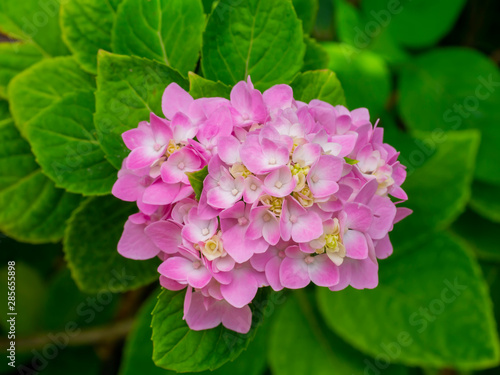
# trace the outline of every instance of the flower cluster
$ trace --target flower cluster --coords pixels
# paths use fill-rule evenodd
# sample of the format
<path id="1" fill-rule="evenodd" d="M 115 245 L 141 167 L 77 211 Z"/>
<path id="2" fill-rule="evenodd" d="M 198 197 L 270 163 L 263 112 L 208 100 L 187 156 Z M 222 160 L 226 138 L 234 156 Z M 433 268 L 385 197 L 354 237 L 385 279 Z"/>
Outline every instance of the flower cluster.
<path id="1" fill-rule="evenodd" d="M 132 151 L 124 161 L 113 189 L 114 196 L 126 201 L 137 202 L 140 212 L 129 217 L 117 249 L 123 256 L 134 259 L 160 258 L 162 263 L 159 268 L 161 286 L 171 290 L 187 289 L 184 316 L 191 329 L 198 330 L 212 328 L 222 323 L 227 328 L 244 333 L 250 329 L 252 316 L 249 306 L 260 287 L 269 286 L 274 290 L 303 288 L 311 283 L 337 291 L 350 285 L 355 288 L 374 288 L 378 282 L 378 260 L 393 253 L 388 234 L 395 223 L 412 212 L 395 204 L 408 199 L 401 186 L 406 176 L 405 168 L 397 161 L 399 153 L 383 141 L 383 129 L 370 123 L 368 110 L 361 108 L 352 111 L 314 99 L 308 104 L 294 100 L 292 89 L 286 85 L 277 85 L 262 93 L 254 88 L 250 79 L 233 87 L 229 100 L 222 98 L 202 98 L 195 100 L 175 83 L 168 86 L 162 98 L 163 119 L 151 113 L 150 121 L 122 134 L 125 145 Z M 200 198 L 196 200 L 188 175 L 201 169 L 207 172 Z"/>

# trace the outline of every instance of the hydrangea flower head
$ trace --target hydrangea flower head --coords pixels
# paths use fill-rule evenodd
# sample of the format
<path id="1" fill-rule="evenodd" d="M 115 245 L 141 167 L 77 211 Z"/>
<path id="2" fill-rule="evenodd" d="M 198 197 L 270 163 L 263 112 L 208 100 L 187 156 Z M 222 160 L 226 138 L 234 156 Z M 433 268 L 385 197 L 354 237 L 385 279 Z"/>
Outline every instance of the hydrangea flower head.
<path id="1" fill-rule="evenodd" d="M 193 98 L 174 82 L 165 89 L 162 105 L 164 118 L 151 114 L 150 120 L 123 134 L 124 143 L 131 151 L 118 175 L 112 194 L 123 200 L 137 202 L 139 213 L 130 216 L 117 249 L 123 256 L 134 259 L 161 258 L 159 270 L 161 286 L 171 290 L 186 290 L 184 318 L 191 329 L 202 330 L 221 325 L 244 334 L 251 328 L 251 311 L 249 307 L 259 288 L 269 287 L 275 290 L 304 288 L 311 283 L 337 291 L 349 286 L 359 289 L 376 287 L 378 283 L 378 261 L 393 253 L 389 235 L 395 223 L 412 212 L 397 205 L 408 198 L 401 186 L 406 177 L 406 168 L 397 161 L 399 154 L 393 147 L 383 142 L 383 128 L 371 124 L 368 110 L 361 108 L 352 111 L 317 100 L 306 103 L 294 100 L 292 89 L 286 85 L 277 85 L 262 93 L 254 88 L 250 79 L 235 85 L 228 100 L 223 98 Z M 188 173 L 207 170 L 199 200 L 189 182 Z"/>

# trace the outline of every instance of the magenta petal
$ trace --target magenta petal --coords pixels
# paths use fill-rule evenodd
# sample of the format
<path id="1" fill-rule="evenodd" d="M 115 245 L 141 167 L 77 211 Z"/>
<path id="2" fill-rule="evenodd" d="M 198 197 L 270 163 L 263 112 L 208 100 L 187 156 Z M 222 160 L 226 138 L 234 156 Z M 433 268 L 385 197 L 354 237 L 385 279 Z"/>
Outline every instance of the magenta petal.
<path id="1" fill-rule="evenodd" d="M 145 232 L 154 243 L 164 252 L 168 254 L 173 254 L 178 252 L 178 246 L 182 244 L 181 228 L 182 228 L 179 224 L 169 221 L 159 221 L 154 223 L 153 223 L 146 227 Z"/>
<path id="2" fill-rule="evenodd" d="M 378 284 L 378 266 L 377 262 L 373 260 L 369 257 L 365 259 L 361 260 L 350 260 L 351 264 L 351 279 L 350 284 L 353 288 L 358 289 L 371 289 L 375 288 Z"/>
<path id="3" fill-rule="evenodd" d="M 160 180 L 145 189 L 143 197 L 143 202 L 147 204 L 156 205 L 164 205 L 172 203 L 175 199 L 181 188 L 181 184 L 168 184 L 163 182 Z"/>
<path id="4" fill-rule="evenodd" d="M 328 287 L 335 285 L 339 282 L 339 274 L 338 267 L 324 254 L 312 258 L 315 260 L 308 266 L 308 271 L 312 282 L 319 286 Z"/>
<path id="5" fill-rule="evenodd" d="M 186 288 L 186 284 L 181 284 L 174 280 L 168 278 L 162 275 L 159 276 L 160 284 L 162 287 L 172 291 L 178 291 L 183 289 Z"/>
<path id="6" fill-rule="evenodd" d="M 161 264 L 158 268 L 158 272 L 163 275 L 174 280 L 179 281 L 187 281 L 188 274 L 194 270 L 193 261 L 180 256 L 177 256 L 169 258 Z"/>
<path id="7" fill-rule="evenodd" d="M 164 151 L 164 148 L 162 148 L 157 151 L 152 147 L 140 147 L 133 150 L 128 156 L 126 164 L 128 169 L 134 170 L 150 166 L 161 157 Z"/>
<path id="8" fill-rule="evenodd" d="M 123 256 L 130 259 L 143 260 L 155 257 L 160 251 L 160 250 L 148 237 L 145 232 L 145 224 L 134 224 L 130 220 L 125 223 L 124 230 L 118 244 L 118 252 Z"/>
<path id="9" fill-rule="evenodd" d="M 265 274 L 268 282 L 272 289 L 276 291 L 279 291 L 283 289 L 283 285 L 281 284 L 280 275 L 280 268 L 282 261 L 278 256 L 272 258 L 266 263 L 265 268 Z"/>
<path id="10" fill-rule="evenodd" d="M 310 211 L 306 214 L 298 217 L 297 222 L 293 224 L 292 231 L 292 238 L 295 242 L 299 243 L 312 241 L 322 235 L 323 231 L 322 226 L 322 219 L 314 212 Z"/>
<path id="11" fill-rule="evenodd" d="M 194 101 L 190 94 L 188 93 L 177 84 L 172 82 L 165 90 L 162 99 L 162 110 L 167 119 L 172 119 L 177 112 L 181 112 L 185 114 L 189 113 L 189 108 L 191 104 Z"/>
<path id="12" fill-rule="evenodd" d="M 239 333 L 244 334 L 248 333 L 251 327 L 252 321 L 252 313 L 250 308 L 248 305 L 241 308 L 236 308 L 222 301 L 218 304 L 224 304 L 221 306 L 222 314 L 222 324 L 227 328 L 234 331 Z"/>
<path id="13" fill-rule="evenodd" d="M 386 236 L 376 242 L 375 249 L 376 257 L 379 259 L 384 259 L 391 255 L 393 252 L 393 247 L 388 235 L 386 235 Z"/>
<path id="14" fill-rule="evenodd" d="M 235 270 L 233 273 L 233 279 L 231 283 L 227 285 L 221 285 L 221 292 L 224 298 L 233 306 L 240 308 L 248 304 L 252 301 L 256 294 L 259 286 L 255 278 L 251 275 L 251 271 L 243 269 L 241 270 Z"/>
<path id="15" fill-rule="evenodd" d="M 344 235 L 343 242 L 344 240 L 344 245 L 346 249 L 346 254 L 349 258 L 358 259 L 364 259 L 368 257 L 368 246 L 366 238 L 364 234 L 358 231 L 354 230 L 348 230 Z"/>
<path id="16" fill-rule="evenodd" d="M 310 283 L 310 279 L 308 271 L 308 267 L 303 258 L 294 258 L 286 257 L 282 262 L 280 268 L 279 274 L 281 283 L 284 287 L 292 289 L 298 289 L 306 287 Z"/>
<path id="17" fill-rule="evenodd" d="M 201 292 L 194 292 L 191 298 L 191 302 L 187 314 L 185 314 L 185 318 L 186 322 L 190 329 L 195 330 L 204 330 L 214 328 L 219 325 L 222 321 L 222 315 L 220 309 L 214 308 L 206 309 L 204 303 L 204 297 Z"/>
<path id="18" fill-rule="evenodd" d="M 349 202 L 345 204 L 344 209 L 347 215 L 346 224 L 345 224 L 347 228 L 365 232 L 369 229 L 372 222 L 372 211 L 366 206 L 361 204 Z M 391 225 L 392 223 L 392 217 L 391 220 Z"/>
<path id="19" fill-rule="evenodd" d="M 137 176 L 133 174 L 125 174 L 117 179 L 112 189 L 112 194 L 116 197 L 122 200 L 129 202 L 133 202 L 138 200 L 142 195 L 144 191 L 145 187 L 140 184 L 141 177 Z"/>

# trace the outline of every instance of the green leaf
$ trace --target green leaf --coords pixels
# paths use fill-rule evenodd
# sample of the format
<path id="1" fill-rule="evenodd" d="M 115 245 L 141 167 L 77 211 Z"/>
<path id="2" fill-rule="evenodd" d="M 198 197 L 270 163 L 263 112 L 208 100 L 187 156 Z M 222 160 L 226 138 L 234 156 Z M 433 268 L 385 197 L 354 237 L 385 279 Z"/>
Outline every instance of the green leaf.
<path id="1" fill-rule="evenodd" d="M 24 136 L 26 123 L 42 111 L 63 97 L 67 94 L 82 90 L 85 91 L 94 89 L 95 85 L 94 79 L 89 75 L 80 69 L 78 65 L 72 57 L 61 57 L 57 58 L 44 60 L 32 66 L 18 75 L 10 82 L 8 95 L 10 102 L 10 108 L 16 124 Z"/>
<path id="2" fill-rule="evenodd" d="M 471 208 L 481 215 L 495 222 L 500 223 L 500 198 L 498 194 L 499 189 L 498 186 L 495 186 L 477 181 L 472 184 L 472 195 L 470 203 Z"/>
<path id="3" fill-rule="evenodd" d="M 381 57 L 370 51 L 366 50 L 359 50 L 349 45 L 329 42 L 322 44 L 330 56 L 330 61 L 329 68 L 336 73 L 344 89 L 346 98 L 347 106 L 351 110 L 356 108 L 365 107 L 370 110 L 371 117 L 375 119 L 382 113 L 391 91 L 391 81 L 390 72 L 385 62 Z"/>
<path id="4" fill-rule="evenodd" d="M 417 237 L 424 236 L 433 231 L 441 231 L 450 225 L 464 210 L 469 199 L 476 155 L 479 142 L 479 133 L 473 129 L 465 131 L 449 132 L 441 134 L 441 138 L 435 138 L 433 133 L 423 133 L 413 142 L 414 149 L 409 153 L 409 157 L 400 157 L 401 163 L 407 167 L 408 177 L 403 187 L 410 199 L 404 204 L 414 211 L 412 215 L 396 225 L 391 237 L 398 246 L 411 245 Z"/>
<path id="5" fill-rule="evenodd" d="M 188 176 L 189 181 L 195 193 L 196 199 L 199 200 L 202 193 L 204 180 L 208 174 L 208 165 L 201 170 L 196 172 L 190 172 L 186 173 Z"/>
<path id="6" fill-rule="evenodd" d="M 319 7 L 319 0 L 292 0 L 292 2 L 298 17 L 302 20 L 302 25 L 305 33 L 310 34 L 314 28 L 315 22 Z"/>
<path id="7" fill-rule="evenodd" d="M 359 52 L 366 49 L 378 54 L 391 64 L 399 64 L 407 60 L 409 56 L 397 43 L 387 27 L 380 27 L 380 23 L 373 20 L 374 16 L 368 12 L 367 14 L 363 13 L 348 0 L 335 0 L 335 10 L 334 14 L 337 34 L 341 42 L 349 44 L 353 47 L 352 53 Z"/>
<path id="8" fill-rule="evenodd" d="M 0 43 L 0 98 L 7 98 L 7 86 L 11 79 L 25 69 L 29 67 L 42 59 L 44 57 L 37 48 L 33 44 L 14 42 L 12 43 Z"/>
<path id="9" fill-rule="evenodd" d="M 335 73 L 328 70 L 320 70 L 318 71 L 310 71 L 297 75 L 291 85 L 294 92 L 294 99 L 308 103 L 314 99 L 319 99 L 334 105 L 344 105 L 345 103 L 344 91 Z"/>
<path id="10" fill-rule="evenodd" d="M 316 375 L 347 374 L 372 374 L 372 366 L 376 368 L 375 362 L 355 350 L 338 337 L 328 330 L 315 308 L 312 300 L 304 290 L 299 290 L 289 297 L 284 306 L 280 306 L 270 332 L 269 353 L 269 361 L 274 375 L 295 375 L 312 374 Z M 384 374 L 391 375 L 402 375 L 407 373 L 404 368 L 395 366 L 384 367 Z"/>
<path id="11" fill-rule="evenodd" d="M 7 282 L 9 275 L 9 271 L 7 263 L 3 264 L 0 270 L 0 279 L 4 281 L 0 286 L 0 292 L 5 298 L 5 303 L 2 304 L 0 311 L 5 318 L 0 321 L 0 326 L 5 332 L 9 332 L 10 324 L 6 321 L 11 317 L 6 314 L 16 312 L 20 317 L 15 317 L 16 321 L 16 334 L 20 336 L 22 335 L 26 336 L 32 334 L 36 331 L 41 329 L 41 322 L 39 318 L 39 312 L 43 307 L 47 289 L 41 276 L 36 270 L 21 262 L 15 262 L 15 300 L 14 311 L 9 310 L 7 303 L 8 287 Z"/>
<path id="12" fill-rule="evenodd" d="M 151 322 L 151 314 L 157 302 L 159 293 L 153 293 L 143 305 L 138 313 L 135 324 L 127 339 L 120 371 L 120 375 L 134 375 L 141 373 L 152 375 L 172 375 L 176 373 L 156 366 L 152 359 L 153 349 Z M 200 374 L 210 375 L 258 375 L 262 374 L 266 364 L 267 334 L 268 330 L 263 327 L 258 331 L 254 340 L 249 345 L 248 349 L 246 350 L 232 362 L 227 363 L 221 367 L 214 371 L 205 371 Z"/>
<path id="13" fill-rule="evenodd" d="M 116 53 L 143 57 L 161 62 L 177 70 L 184 75 L 196 68 L 202 41 L 202 33 L 205 26 L 205 17 L 201 0 L 154 0 L 146 1 L 124 0 L 118 10 L 116 21 L 113 30 L 113 49 Z"/>
<path id="14" fill-rule="evenodd" d="M 459 217 L 457 221 L 454 222 L 451 228 L 452 232 L 466 241 L 470 249 L 472 249 L 480 259 L 489 260 L 500 262 L 500 248 L 498 245 L 497 237 L 500 232 L 500 224 L 489 221 L 483 218 L 476 213 L 468 209 L 464 214 Z"/>
<path id="15" fill-rule="evenodd" d="M 0 99 L 0 122 L 4 120 L 10 119 L 11 117 L 9 109 L 9 105 L 8 101 Z"/>
<path id="16" fill-rule="evenodd" d="M 354 165 L 358 163 L 360 161 L 346 157 L 344 157 L 345 160 L 347 164 Z"/>
<path id="17" fill-rule="evenodd" d="M 74 0 L 61 3 L 61 25 L 64 41 L 73 54 L 76 60 L 81 66 L 85 70 L 93 74 L 97 74 L 97 54 L 100 49 L 111 50 L 111 33 L 116 12 L 118 5 L 122 0 L 105 1 L 99 0 Z"/>
<path id="18" fill-rule="evenodd" d="M 499 345 L 488 288 L 478 265 L 461 242 L 441 232 L 414 243 L 411 250 L 403 255 L 395 255 L 380 262 L 379 286 L 372 290 L 347 289 L 339 292 L 332 292 L 326 288 L 318 288 L 319 307 L 328 325 L 345 340 L 366 353 L 375 357 L 383 354 L 395 363 L 427 367 L 471 369 L 483 368 L 497 364 L 499 360 Z M 457 327 L 461 332 L 457 336 Z"/>
<path id="19" fill-rule="evenodd" d="M 302 67 L 305 50 L 301 25 L 289 0 L 249 0 L 234 6 L 232 0 L 220 0 L 209 18 L 203 39 L 202 60 L 202 69 L 206 78 L 232 85 L 250 76 L 256 88 L 260 90 L 264 90 L 278 83 L 289 82 Z"/>
<path id="20" fill-rule="evenodd" d="M 80 291 L 71 277 L 70 271 L 66 268 L 53 278 L 48 286 L 43 308 L 37 312 L 38 319 L 42 321 L 45 332 L 46 331 L 52 332 L 65 329 L 68 322 L 73 322 L 77 324 L 79 328 L 84 328 L 90 326 L 95 326 L 104 324 L 112 319 L 116 312 L 119 300 L 119 295 L 110 292 L 97 294 L 86 294 Z"/>
<path id="21" fill-rule="evenodd" d="M 170 83 L 175 82 L 187 90 L 189 86 L 183 77 L 172 69 L 162 64 L 142 58 L 123 56 L 111 54 L 100 50 L 98 60 L 98 70 L 96 100 L 96 112 L 94 120 L 101 146 L 111 164 L 119 169 L 124 158 L 128 155 L 129 151 L 124 145 L 121 135 L 125 131 L 136 127 L 140 121 L 149 121 L 151 112 L 161 114 L 161 101 L 164 90 Z"/>
<path id="22" fill-rule="evenodd" d="M 310 37 L 305 36 L 304 40 L 306 45 L 306 50 L 304 58 L 304 64 L 301 71 L 305 72 L 311 70 L 325 69 L 328 68 L 329 62 L 329 55 L 319 43 L 314 39 Z"/>
<path id="23" fill-rule="evenodd" d="M 43 175 L 32 154 L 28 143 L 22 138 L 11 120 L 3 120 L 0 124 L 0 180 L 0 231 L 13 238 L 20 241 L 34 243 L 56 242 L 62 238 L 66 221 L 81 201 L 81 197 L 55 188 L 53 182 Z"/>
<path id="24" fill-rule="evenodd" d="M 69 219 L 64 239 L 64 249 L 70 270 L 77 285 L 85 293 L 97 293 L 103 291 L 117 292 L 130 290 L 153 282 L 158 276 L 156 270 L 159 262 L 155 259 L 142 261 L 127 259 L 121 256 L 117 250 L 117 244 L 123 231 L 123 226 L 128 216 L 136 211 L 134 205 L 120 201 L 113 197 L 95 197 L 86 199 Z"/>
<path id="25" fill-rule="evenodd" d="M 450 31 L 458 18 L 462 9 L 467 1 L 463 0 L 444 0 L 440 1 L 428 0 L 422 0 L 417 2 L 407 1 L 397 1 L 387 2 L 387 0 L 375 0 L 368 2 L 362 2 L 361 6 L 366 17 L 366 23 L 363 29 L 366 33 L 376 34 L 387 28 L 397 41 L 404 46 L 412 48 L 417 48 L 428 47 L 435 44 Z M 372 26 L 368 26 L 368 22 L 372 22 Z M 418 33 L 415 32 L 416 28 L 420 30 Z"/>
<path id="26" fill-rule="evenodd" d="M 235 359 L 246 349 L 251 339 L 255 336 L 256 330 L 255 324 L 248 334 L 243 335 L 227 329 L 221 325 L 210 330 L 196 331 L 190 330 L 183 318 L 183 308 L 185 291 L 173 292 L 164 289 L 159 296 L 157 304 L 153 312 L 152 328 L 153 332 L 152 338 L 154 347 L 153 359 L 157 366 L 178 372 L 196 372 L 208 370 L 214 370 L 227 362 Z"/>
<path id="27" fill-rule="evenodd" d="M 32 119 L 26 126 L 27 136 L 38 162 L 41 166 L 44 173 L 54 181 L 58 187 L 64 188 L 70 192 L 88 195 L 100 195 L 109 194 L 116 179 L 116 170 L 106 159 L 97 139 L 93 118 L 95 99 L 92 91 L 80 91 L 73 94 L 68 94 Z"/>
<path id="28" fill-rule="evenodd" d="M 61 38 L 61 32 L 59 24 L 60 1 L 56 1 L 22 0 L 24 1 L 10 0 L 2 0 L 0 3 L 0 31 L 15 39 L 32 42 L 44 55 L 51 56 L 67 55 L 68 51 Z"/>
<path id="29" fill-rule="evenodd" d="M 399 82 L 400 99 L 399 110 L 405 122 L 411 129 L 428 131 L 439 130 L 458 130 L 472 128 L 479 129 L 482 134 L 475 175 L 480 181 L 500 185 L 500 154 L 497 149 L 500 142 L 500 127 L 490 125 L 500 122 L 500 92 L 498 88 L 500 80 L 500 72 L 493 62 L 485 56 L 471 49 L 459 48 L 447 48 L 429 52 L 413 59 L 411 64 L 403 70 Z M 450 64 L 450 61 L 460 61 L 460 64 Z"/>
<path id="30" fill-rule="evenodd" d="M 231 91 L 231 87 L 224 84 L 219 81 L 216 82 L 208 80 L 194 73 L 190 72 L 188 76 L 190 84 L 190 93 L 193 98 L 196 99 L 204 97 L 221 97 L 229 99 Z"/>

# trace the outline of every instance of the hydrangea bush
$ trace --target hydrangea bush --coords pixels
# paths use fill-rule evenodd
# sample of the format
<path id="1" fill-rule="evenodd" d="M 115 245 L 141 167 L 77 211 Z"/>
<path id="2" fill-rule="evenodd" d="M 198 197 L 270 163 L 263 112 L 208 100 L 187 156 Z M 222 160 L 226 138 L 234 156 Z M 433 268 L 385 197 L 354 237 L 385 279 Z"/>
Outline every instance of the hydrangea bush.
<path id="1" fill-rule="evenodd" d="M 140 212 L 129 216 L 117 249 L 125 257 L 142 260 L 158 256 L 162 262 L 158 269 L 162 287 L 174 291 L 185 289 L 184 318 L 191 329 L 198 330 L 213 328 L 221 323 L 227 328 L 247 334 L 252 324 L 250 305 L 260 287 L 270 286 L 275 291 L 304 288 L 310 283 L 337 291 L 350 285 L 356 289 L 373 288 L 378 284 L 378 260 L 388 257 L 393 251 L 388 233 L 396 223 L 412 211 L 395 205 L 389 195 L 403 203 L 408 197 L 401 187 L 406 177 L 405 167 L 398 161 L 399 152 L 383 141 L 383 128 L 371 125 L 368 109 L 362 108 L 351 111 L 340 105 L 334 106 L 316 99 L 306 103 L 295 100 L 290 85 L 275 85 L 262 93 L 254 87 L 249 77 L 247 82 L 241 80 L 231 91 L 230 100 L 219 97 L 193 99 L 191 95 L 175 83 L 169 84 L 162 96 L 163 118 L 151 113 L 150 122 L 144 121 L 122 135 L 125 144 L 131 152 L 124 160 L 113 188 L 113 195 L 125 201 L 136 202 Z"/>
<path id="2" fill-rule="evenodd" d="M 98 373 L 99 361 L 92 347 L 73 348 L 73 340 L 97 346 L 106 371 L 123 375 L 213 372 L 218 375 L 381 374 L 406 375 L 468 373 L 500 365 L 500 349 L 494 307 L 499 307 L 498 244 L 500 164 L 498 121 L 500 73 L 492 58 L 470 48 L 432 46 L 453 45 L 476 7 L 464 7 L 465 1 L 406 1 L 288 0 L 0 0 L 0 31 L 10 42 L 0 44 L 0 223 L 2 256 L 16 258 L 19 310 L 18 341 L 44 343 L 52 337 L 66 337 L 68 321 L 87 334 L 68 338 L 68 347 L 57 346 L 58 357 L 45 370 L 24 344 L 18 346 L 18 373 Z M 453 36 L 444 38 L 462 13 Z M 48 350 L 34 348 L 43 357 Z M 123 353 L 119 343 L 126 336 Z"/>

